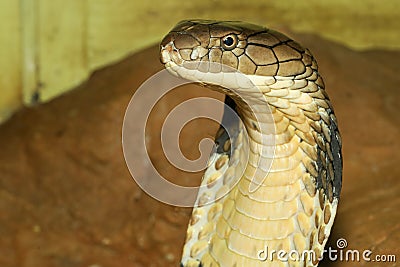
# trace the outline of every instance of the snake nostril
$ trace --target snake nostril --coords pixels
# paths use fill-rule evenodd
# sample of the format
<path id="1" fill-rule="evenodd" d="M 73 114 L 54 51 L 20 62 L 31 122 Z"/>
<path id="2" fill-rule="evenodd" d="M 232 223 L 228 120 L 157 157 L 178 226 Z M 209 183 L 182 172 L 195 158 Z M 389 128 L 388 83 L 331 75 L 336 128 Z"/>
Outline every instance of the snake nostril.
<path id="1" fill-rule="evenodd" d="M 169 52 L 173 51 L 173 47 L 171 43 L 170 43 L 165 46 L 164 47 L 165 50 Z"/>

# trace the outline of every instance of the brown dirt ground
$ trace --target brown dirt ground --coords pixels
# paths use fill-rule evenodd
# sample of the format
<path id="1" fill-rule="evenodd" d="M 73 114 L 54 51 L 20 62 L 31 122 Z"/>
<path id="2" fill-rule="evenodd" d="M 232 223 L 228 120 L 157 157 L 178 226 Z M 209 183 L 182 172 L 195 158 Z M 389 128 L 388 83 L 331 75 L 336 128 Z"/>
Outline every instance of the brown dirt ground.
<path id="1" fill-rule="evenodd" d="M 130 176 L 124 161 L 121 144 L 121 130 L 124 111 L 134 91 L 143 81 L 162 68 L 158 60 L 158 48 L 154 46 L 134 55 L 115 65 L 96 72 L 86 83 L 75 90 L 46 104 L 21 111 L 0 127 L 0 267 L 17 267 L 55 266 L 59 267 L 178 266 L 190 209 L 173 207 L 160 203 L 142 192 Z M 400 52 L 376 51 L 356 52 L 334 43 L 309 35 L 295 35 L 296 39 L 311 49 L 318 60 L 329 93 L 336 109 L 344 144 L 344 178 L 342 196 L 337 218 L 330 241 L 333 247 L 340 236 L 347 239 L 349 249 L 371 249 L 374 254 L 395 254 L 400 262 L 399 246 L 400 234 L 400 183 L 399 144 L 400 118 L 398 110 L 400 75 Z M 157 168 L 172 180 L 182 184 L 198 184 L 201 174 L 189 175 L 178 171 L 167 163 L 160 149 L 157 130 L 165 115 L 175 104 L 187 98 L 201 95 L 222 97 L 205 89 L 189 90 L 185 88 L 173 96 L 166 97 L 148 124 L 153 133 L 148 136 L 151 157 Z M 214 135 L 217 125 L 206 120 L 190 123 L 182 136 L 182 149 L 190 158 L 198 155 L 197 148 L 193 148 L 193 139 Z M 396 263 L 334 262 L 325 261 L 320 266 L 396 266 Z M 146 167 L 142 171 L 146 176 Z"/>

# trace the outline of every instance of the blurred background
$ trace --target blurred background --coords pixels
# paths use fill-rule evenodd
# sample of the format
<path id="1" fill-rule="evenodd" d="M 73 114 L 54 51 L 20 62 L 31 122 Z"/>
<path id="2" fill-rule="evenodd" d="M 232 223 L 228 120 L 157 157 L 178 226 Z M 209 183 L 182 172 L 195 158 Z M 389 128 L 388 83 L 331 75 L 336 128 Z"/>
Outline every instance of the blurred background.
<path id="1" fill-rule="evenodd" d="M 317 59 L 338 118 L 344 144 L 344 177 L 342 196 L 337 219 L 330 241 L 334 248 L 337 238 L 346 238 L 349 249 L 370 249 L 375 254 L 396 255 L 399 262 L 400 216 L 398 211 L 400 188 L 399 141 L 400 115 L 398 110 L 400 75 L 400 2 L 396 0 L 276 1 L 228 1 L 206 0 L 194 2 L 180 1 L 62 0 L 0 0 L 0 162 L 0 266 L 8 267 L 43 266 L 97 266 L 177 266 L 191 209 L 176 208 L 160 203 L 143 193 L 130 176 L 124 161 L 121 144 L 121 129 L 125 109 L 132 95 L 142 82 L 162 68 L 158 54 L 158 42 L 179 20 L 193 18 L 248 21 L 282 31 L 311 50 Z M 198 185 L 202 173 L 189 174 L 180 172 L 169 164 L 162 153 L 159 138 L 159 129 L 169 110 L 185 99 L 204 95 L 221 99 L 221 95 L 193 86 L 188 86 L 161 101 L 148 123 L 147 132 L 151 159 L 159 171 L 177 183 Z M 181 148 L 190 159 L 200 155 L 194 144 L 205 136 L 213 136 L 219 126 L 206 120 L 198 120 L 187 125 L 181 135 Z M 397 266 L 396 262 L 325 262 L 320 266 Z M 144 177 L 147 168 L 141 165 Z"/>

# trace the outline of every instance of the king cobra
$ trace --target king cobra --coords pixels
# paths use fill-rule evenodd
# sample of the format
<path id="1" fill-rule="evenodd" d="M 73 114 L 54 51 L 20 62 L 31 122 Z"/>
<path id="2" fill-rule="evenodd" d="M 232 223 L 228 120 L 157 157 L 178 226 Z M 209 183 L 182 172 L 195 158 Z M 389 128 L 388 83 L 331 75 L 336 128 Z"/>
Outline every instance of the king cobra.
<path id="1" fill-rule="evenodd" d="M 161 41 L 161 61 L 172 74 L 226 94 L 225 103 L 237 113 L 241 120 L 234 125 L 230 125 L 234 132 L 228 137 L 226 127 L 220 127 L 215 140 L 216 148 L 211 156 L 201 183 L 206 190 L 199 191 L 189 224 L 180 266 L 317 266 L 320 261 L 335 218 L 341 188 L 342 172 L 341 140 L 335 115 L 316 62 L 310 51 L 281 33 L 261 26 L 235 21 L 187 20 L 178 23 Z M 253 83 L 259 94 L 248 86 L 242 86 L 229 75 L 235 69 Z M 242 171 L 238 180 L 232 184 L 228 178 L 238 174 L 240 167 Z M 274 130 L 272 134 L 263 130 L 273 125 Z M 248 133 L 248 143 L 244 145 L 244 131 Z M 270 166 L 265 166 L 266 158 L 271 160 Z M 215 200 L 210 204 L 204 204 L 207 199 Z M 263 106 L 268 108 L 269 114 L 262 111 Z M 248 158 L 242 156 L 247 148 Z M 220 66 L 214 67 L 212 62 Z M 251 182 L 256 181 L 253 188 Z"/>

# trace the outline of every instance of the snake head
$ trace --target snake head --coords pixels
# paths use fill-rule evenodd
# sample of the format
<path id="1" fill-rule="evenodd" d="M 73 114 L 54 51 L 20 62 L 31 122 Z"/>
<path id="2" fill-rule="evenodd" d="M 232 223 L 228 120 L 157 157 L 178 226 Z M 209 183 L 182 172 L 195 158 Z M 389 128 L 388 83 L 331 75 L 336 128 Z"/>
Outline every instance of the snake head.
<path id="1" fill-rule="evenodd" d="M 216 73 L 238 71 L 246 75 L 269 76 L 289 76 L 293 77 L 305 73 L 307 67 L 312 65 L 312 56 L 297 43 L 281 33 L 257 25 L 235 21 L 189 20 L 179 22 L 165 37 L 160 44 L 161 54 L 161 62 L 168 68 L 173 68 L 176 75 L 178 66 L 204 73 Z M 183 72 L 177 75 L 190 80 L 194 80 Z"/>

